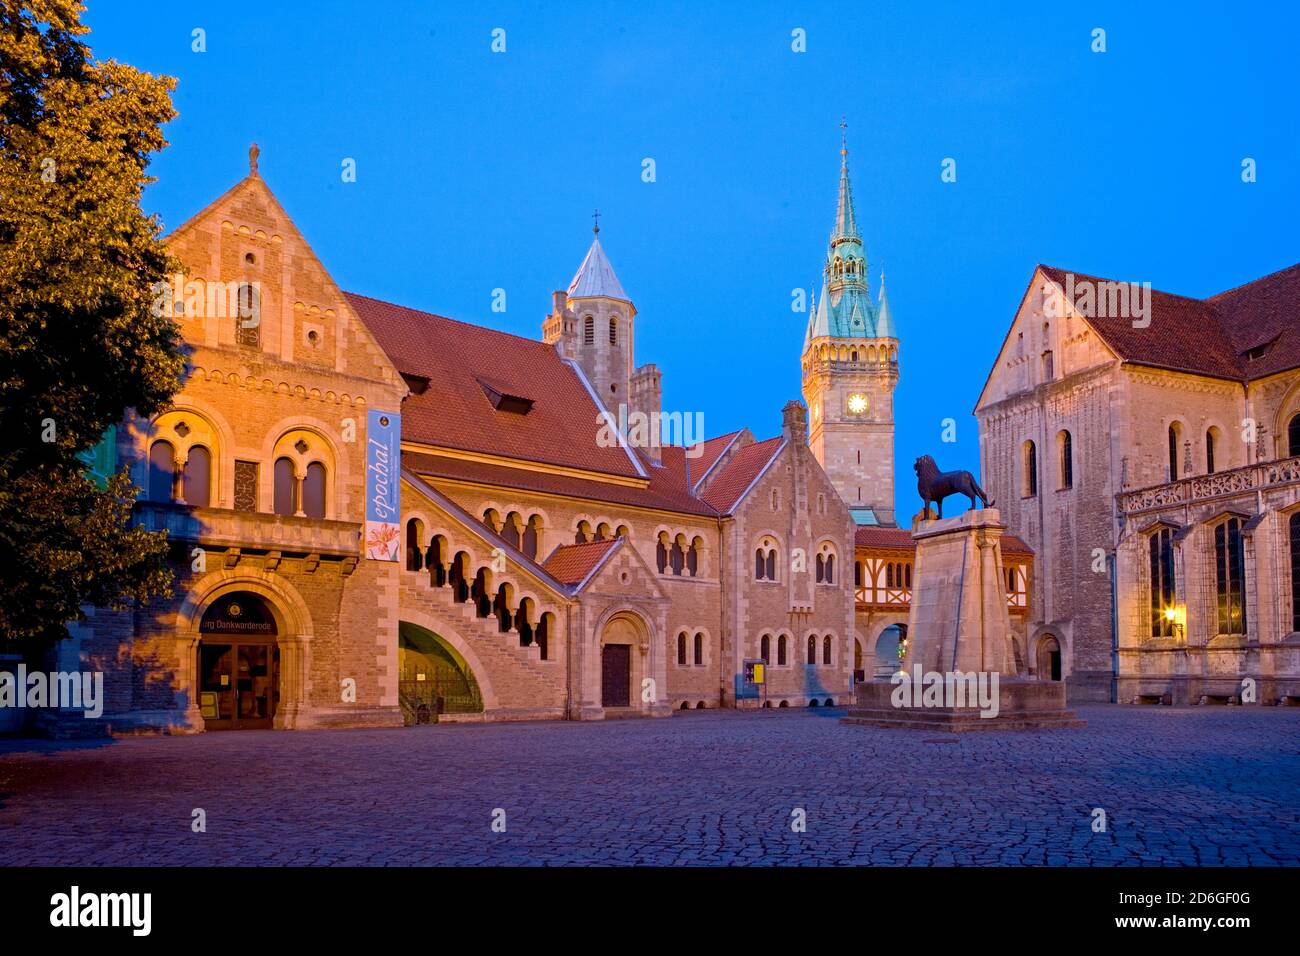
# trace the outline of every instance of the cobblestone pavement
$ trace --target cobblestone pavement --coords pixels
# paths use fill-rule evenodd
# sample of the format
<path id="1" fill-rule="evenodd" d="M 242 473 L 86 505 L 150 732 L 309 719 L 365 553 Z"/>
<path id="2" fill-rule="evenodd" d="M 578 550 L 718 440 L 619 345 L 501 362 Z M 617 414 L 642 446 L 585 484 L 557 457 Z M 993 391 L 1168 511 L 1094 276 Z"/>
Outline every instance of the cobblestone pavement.
<path id="1" fill-rule="evenodd" d="M 693 712 L 662 720 L 430 726 L 407 729 L 300 732 L 259 731 L 76 744 L 0 741 L 0 864 L 887 864 L 1297 865 L 1300 861 L 1300 709 L 1196 708 L 1080 708 L 1087 729 L 951 736 L 841 725 L 841 711 L 782 713 Z M 190 831 L 194 808 L 206 810 L 207 832 Z M 1106 811 L 1107 832 L 1092 832 L 1094 807 Z M 491 831 L 494 809 L 505 809 L 506 833 Z M 806 810 L 806 833 L 792 830 L 795 808 Z"/>

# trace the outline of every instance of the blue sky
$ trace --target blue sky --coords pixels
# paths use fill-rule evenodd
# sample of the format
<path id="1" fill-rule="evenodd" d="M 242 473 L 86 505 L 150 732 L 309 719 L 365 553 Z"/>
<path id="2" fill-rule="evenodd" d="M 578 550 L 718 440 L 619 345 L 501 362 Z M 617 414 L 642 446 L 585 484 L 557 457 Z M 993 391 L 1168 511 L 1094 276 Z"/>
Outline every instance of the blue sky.
<path id="1" fill-rule="evenodd" d="M 179 78 L 169 148 L 156 160 L 144 205 L 172 229 L 244 175 L 248 143 L 261 146 L 261 173 L 342 288 L 536 338 L 553 289 L 565 287 L 589 245 L 592 209 L 601 209 L 602 241 L 637 310 L 636 362 L 656 362 L 664 373 L 664 409 L 703 412 L 709 435 L 748 425 L 761 439 L 780 431 L 780 406 L 800 393 L 799 355 L 807 316 L 791 312 L 791 289 L 818 284 L 835 203 L 841 115 L 849 124 L 850 164 L 875 295 L 882 261 L 901 341 L 896 448 L 900 522 L 918 509 L 911 461 L 932 452 L 943 467 L 978 469 L 977 428 L 971 410 L 1036 262 L 1200 296 L 1213 294 L 1300 261 L 1300 130 L 1294 47 L 1300 13 L 1257 5 L 1049 5 L 793 3 L 446 4 L 92 2 L 86 19 L 94 52 Z M 1257 160 L 1258 182 L 1240 181 L 1244 157 Z M 492 289 L 507 290 L 507 312 L 491 312 Z M 957 420 L 957 443 L 941 443 L 942 421 Z M 343 158 L 356 159 L 357 182 L 340 181 Z M 941 183 L 941 162 L 956 159 L 957 182 Z M 191 52 L 193 29 L 206 30 L 207 53 Z M 491 52 L 492 30 L 506 30 L 506 53 Z M 1091 52 L 1093 29 L 1106 30 L 1106 53 Z M 645 157 L 656 160 L 657 182 L 641 181 Z M 806 53 L 790 49 L 795 28 L 806 30 Z"/>

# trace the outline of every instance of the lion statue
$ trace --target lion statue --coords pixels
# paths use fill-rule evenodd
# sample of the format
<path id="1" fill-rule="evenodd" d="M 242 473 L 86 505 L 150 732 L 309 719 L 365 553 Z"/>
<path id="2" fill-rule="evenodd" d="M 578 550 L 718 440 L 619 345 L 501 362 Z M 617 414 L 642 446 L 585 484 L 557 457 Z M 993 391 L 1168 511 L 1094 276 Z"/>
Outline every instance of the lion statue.
<path id="1" fill-rule="evenodd" d="M 956 494 L 965 494 L 970 500 L 970 507 L 975 510 L 977 497 L 985 508 L 993 507 L 992 503 L 969 471 L 941 472 L 933 458 L 928 455 L 924 455 L 915 460 L 914 469 L 918 476 L 918 492 L 924 503 L 926 515 L 929 515 L 931 501 L 937 505 L 937 518 L 942 518 L 942 504 L 945 497 Z"/>

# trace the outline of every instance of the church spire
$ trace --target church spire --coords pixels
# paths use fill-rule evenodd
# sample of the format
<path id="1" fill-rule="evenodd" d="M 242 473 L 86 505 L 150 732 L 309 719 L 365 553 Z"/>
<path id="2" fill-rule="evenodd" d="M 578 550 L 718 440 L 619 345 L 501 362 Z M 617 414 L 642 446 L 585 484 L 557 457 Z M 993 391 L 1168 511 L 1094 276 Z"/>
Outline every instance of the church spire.
<path id="1" fill-rule="evenodd" d="M 859 235 L 857 227 L 847 162 L 847 123 L 842 120 L 841 124 L 842 138 L 840 179 L 838 201 L 834 232 L 832 236 L 832 241 L 843 239 L 858 239 Z"/>

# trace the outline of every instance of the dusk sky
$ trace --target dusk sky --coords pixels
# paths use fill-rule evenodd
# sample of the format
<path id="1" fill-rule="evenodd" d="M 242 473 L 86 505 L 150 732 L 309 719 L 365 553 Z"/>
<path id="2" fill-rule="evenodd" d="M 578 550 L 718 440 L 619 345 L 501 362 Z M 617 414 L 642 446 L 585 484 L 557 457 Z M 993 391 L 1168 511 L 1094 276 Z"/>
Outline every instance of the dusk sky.
<path id="1" fill-rule="evenodd" d="M 781 405 L 800 394 L 799 358 L 808 314 L 791 312 L 792 289 L 819 284 L 836 199 L 841 117 L 847 118 L 850 168 L 876 296 L 882 264 L 901 341 L 896 450 L 900 524 L 918 509 L 911 461 L 927 451 L 945 468 L 979 469 L 974 404 L 1036 262 L 1141 283 L 1185 295 L 1209 296 L 1300 261 L 1300 128 L 1296 98 L 1297 11 L 1238 4 L 1182 5 L 1178 16 L 1121 2 L 1089 10 L 920 4 L 475 4 L 469 11 L 435 3 L 168 3 L 90 3 L 94 53 L 179 78 L 169 148 L 156 160 L 144 204 L 171 230 L 245 176 L 249 143 L 261 146 L 261 174 L 342 288 L 538 339 L 552 290 L 566 287 L 591 241 L 592 209 L 601 210 L 601 240 L 637 311 L 636 360 L 663 370 L 665 411 L 703 412 L 708 435 L 748 425 L 760 439 L 779 432 Z M 941 444 L 942 420 L 957 420 L 957 444 Z M 940 181 L 944 158 L 956 159 L 957 182 Z M 1242 160 L 1257 162 L 1258 182 L 1242 183 Z M 507 290 L 507 312 L 491 311 L 495 288 Z M 491 52 L 493 29 L 505 29 L 506 53 Z M 1092 52 L 1094 28 L 1105 29 L 1106 53 Z M 206 53 L 192 52 L 194 29 L 206 31 Z M 806 31 L 806 53 L 791 51 L 796 28 Z M 347 158 L 356 160 L 356 183 L 340 179 Z M 642 182 L 645 158 L 655 161 L 656 182 Z"/>

